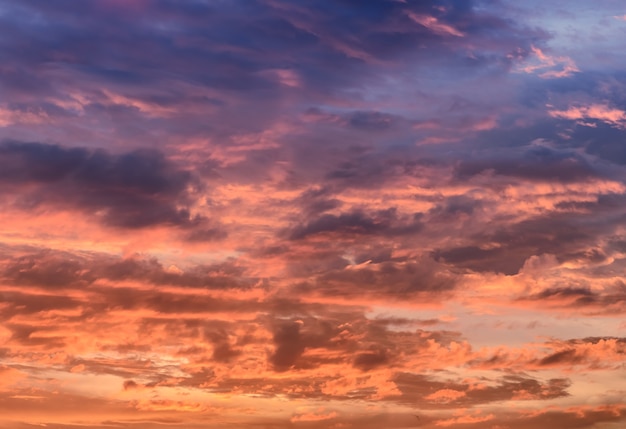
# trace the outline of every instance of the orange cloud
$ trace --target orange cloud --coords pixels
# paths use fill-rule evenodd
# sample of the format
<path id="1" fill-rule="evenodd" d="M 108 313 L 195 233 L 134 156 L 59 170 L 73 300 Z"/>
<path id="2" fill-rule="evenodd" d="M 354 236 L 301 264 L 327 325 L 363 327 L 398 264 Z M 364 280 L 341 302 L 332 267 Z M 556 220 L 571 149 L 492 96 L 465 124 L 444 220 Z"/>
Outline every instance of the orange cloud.
<path id="1" fill-rule="evenodd" d="M 315 411 L 296 414 L 290 418 L 290 421 L 295 423 L 300 422 L 316 422 L 328 420 L 336 418 L 338 415 L 338 413 L 334 411 L 327 411 L 322 407 Z"/>
<path id="2" fill-rule="evenodd" d="M 439 402 L 447 402 L 454 401 L 467 395 L 464 391 L 460 391 L 449 389 L 441 389 L 425 397 L 425 399 L 432 401 Z"/>
<path id="3" fill-rule="evenodd" d="M 487 422 L 495 419 L 495 414 L 482 415 L 482 412 L 479 410 L 473 413 L 469 413 L 465 414 L 461 411 L 459 416 L 447 419 L 439 420 L 435 423 L 437 426 L 441 426 L 445 427 L 460 424 L 470 424 Z"/>

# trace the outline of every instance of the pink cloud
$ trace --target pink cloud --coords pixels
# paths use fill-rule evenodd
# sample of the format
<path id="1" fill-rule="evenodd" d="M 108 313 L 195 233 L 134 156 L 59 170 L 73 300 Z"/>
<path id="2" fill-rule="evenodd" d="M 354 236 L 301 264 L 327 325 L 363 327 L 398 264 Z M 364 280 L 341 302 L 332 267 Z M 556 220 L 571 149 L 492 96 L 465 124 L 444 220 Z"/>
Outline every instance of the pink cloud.
<path id="1" fill-rule="evenodd" d="M 531 46 L 531 51 L 534 55 L 534 59 L 525 61 L 518 67 L 520 72 L 538 74 L 539 77 L 548 79 L 551 78 L 561 78 L 568 77 L 580 71 L 576 64 L 571 58 L 563 56 L 552 56 L 547 54 L 542 50 L 535 46 Z"/>
<path id="2" fill-rule="evenodd" d="M 407 15 L 416 23 L 425 27 L 435 33 L 441 35 L 449 35 L 457 37 L 464 37 L 465 34 L 452 26 L 439 21 L 436 17 L 429 15 L 418 14 L 411 12 L 407 12 Z"/>
<path id="3" fill-rule="evenodd" d="M 596 124 L 584 122 L 590 120 L 595 120 L 600 121 L 618 128 L 622 128 L 626 127 L 626 112 L 617 108 L 613 108 L 605 104 L 592 104 L 588 105 L 572 106 L 565 110 L 549 110 L 548 112 L 552 117 L 579 121 L 578 123 L 585 126 L 593 126 Z"/>

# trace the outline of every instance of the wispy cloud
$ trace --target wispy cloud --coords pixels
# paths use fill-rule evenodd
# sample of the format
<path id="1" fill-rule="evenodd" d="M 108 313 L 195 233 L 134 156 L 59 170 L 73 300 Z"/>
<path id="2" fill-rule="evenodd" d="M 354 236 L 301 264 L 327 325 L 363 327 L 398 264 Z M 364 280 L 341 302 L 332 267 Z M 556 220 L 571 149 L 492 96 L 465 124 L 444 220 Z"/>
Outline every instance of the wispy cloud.
<path id="1" fill-rule="evenodd" d="M 569 77 L 580 71 L 576 64 L 571 58 L 564 56 L 553 56 L 549 55 L 539 48 L 535 46 L 531 46 L 531 53 L 534 55 L 519 65 L 519 71 L 527 73 L 537 74 L 539 77 L 548 79 L 555 78 L 562 78 Z"/>
<path id="2" fill-rule="evenodd" d="M 406 14 L 416 23 L 426 28 L 436 34 L 453 36 L 460 37 L 465 37 L 464 33 L 463 33 L 452 26 L 445 23 L 440 22 L 436 17 L 428 15 L 416 14 L 410 11 Z"/>

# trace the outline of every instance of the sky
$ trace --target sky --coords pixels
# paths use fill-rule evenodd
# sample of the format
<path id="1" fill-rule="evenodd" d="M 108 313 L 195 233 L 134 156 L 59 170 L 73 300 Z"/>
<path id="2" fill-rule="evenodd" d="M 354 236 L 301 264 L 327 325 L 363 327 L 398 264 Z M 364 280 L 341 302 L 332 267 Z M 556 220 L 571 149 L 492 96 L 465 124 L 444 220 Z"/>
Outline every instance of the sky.
<path id="1" fill-rule="evenodd" d="M 60 0 L 0 0 L 0 427 L 11 429 L 174 429 L 254 428 L 259 429 L 618 429 L 626 426 L 626 5 L 620 0 Z"/>

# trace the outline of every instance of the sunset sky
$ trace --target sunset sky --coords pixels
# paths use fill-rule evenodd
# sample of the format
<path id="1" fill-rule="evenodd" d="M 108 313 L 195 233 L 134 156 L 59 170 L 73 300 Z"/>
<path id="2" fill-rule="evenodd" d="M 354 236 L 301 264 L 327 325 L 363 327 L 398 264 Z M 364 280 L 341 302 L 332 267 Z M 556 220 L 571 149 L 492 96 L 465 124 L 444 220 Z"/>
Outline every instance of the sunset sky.
<path id="1" fill-rule="evenodd" d="M 229 429 L 623 429 L 626 423 L 626 2 L 613 0 L 0 0 L 0 428 L 14 429 Z"/>

